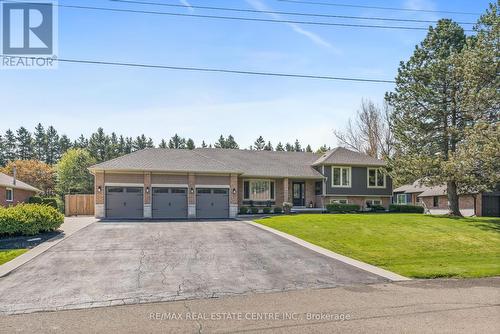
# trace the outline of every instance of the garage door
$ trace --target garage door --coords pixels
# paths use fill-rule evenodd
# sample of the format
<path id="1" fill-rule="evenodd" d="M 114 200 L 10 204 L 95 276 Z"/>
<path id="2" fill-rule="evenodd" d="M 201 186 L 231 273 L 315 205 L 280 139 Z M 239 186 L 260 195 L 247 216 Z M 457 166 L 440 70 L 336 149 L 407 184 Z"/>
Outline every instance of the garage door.
<path id="1" fill-rule="evenodd" d="M 106 187 L 106 218 L 143 218 L 143 187 Z"/>
<path id="2" fill-rule="evenodd" d="M 229 218 L 229 189 L 211 188 L 197 188 L 196 209 L 196 218 Z"/>
<path id="3" fill-rule="evenodd" d="M 172 219 L 187 218 L 187 188 L 164 188 L 156 187 L 152 189 L 153 194 L 152 199 L 152 212 L 153 218 L 159 218 Z"/>

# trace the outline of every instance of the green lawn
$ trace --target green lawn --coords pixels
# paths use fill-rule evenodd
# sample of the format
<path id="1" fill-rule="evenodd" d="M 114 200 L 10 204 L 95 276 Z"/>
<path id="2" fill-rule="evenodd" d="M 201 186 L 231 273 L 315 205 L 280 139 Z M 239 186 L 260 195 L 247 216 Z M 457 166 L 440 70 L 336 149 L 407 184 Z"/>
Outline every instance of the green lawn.
<path id="1" fill-rule="evenodd" d="M 308 214 L 303 215 L 279 216 L 261 219 L 257 222 L 297 237 L 335 252 L 378 266 L 405 276 L 419 278 L 454 277 L 480 277 L 500 275 L 500 218 L 454 218 L 416 214 Z"/>
<path id="2" fill-rule="evenodd" d="M 12 250 L 0 250 L 0 265 L 1 265 L 15 258 L 16 257 L 21 255 L 27 251 L 29 249 L 14 249 Z"/>

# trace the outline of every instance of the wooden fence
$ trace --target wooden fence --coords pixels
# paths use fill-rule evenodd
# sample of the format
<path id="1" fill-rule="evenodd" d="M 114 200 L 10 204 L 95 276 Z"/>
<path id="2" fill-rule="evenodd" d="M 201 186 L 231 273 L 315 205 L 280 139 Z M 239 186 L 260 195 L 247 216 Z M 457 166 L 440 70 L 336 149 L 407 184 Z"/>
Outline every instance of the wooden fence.
<path id="1" fill-rule="evenodd" d="M 73 195 L 65 195 L 65 215 L 68 216 L 81 215 L 85 215 L 94 216 L 94 194 L 75 194 Z"/>

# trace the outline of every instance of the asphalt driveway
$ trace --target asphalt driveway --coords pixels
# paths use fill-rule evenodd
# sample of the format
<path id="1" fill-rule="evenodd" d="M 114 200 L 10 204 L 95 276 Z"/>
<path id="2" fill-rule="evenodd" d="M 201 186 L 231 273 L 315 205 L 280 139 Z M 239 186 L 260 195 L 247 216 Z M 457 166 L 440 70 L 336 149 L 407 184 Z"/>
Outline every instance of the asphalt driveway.
<path id="1" fill-rule="evenodd" d="M 383 278 L 311 251 L 273 234 L 242 222 L 233 221 L 217 222 L 147 223 L 95 223 L 81 230 L 6 276 L 0 279 L 0 313 L 12 313 L 81 308 L 162 301 L 218 297 L 259 292 L 283 291 L 310 288 L 321 288 L 364 283 L 386 282 Z"/>

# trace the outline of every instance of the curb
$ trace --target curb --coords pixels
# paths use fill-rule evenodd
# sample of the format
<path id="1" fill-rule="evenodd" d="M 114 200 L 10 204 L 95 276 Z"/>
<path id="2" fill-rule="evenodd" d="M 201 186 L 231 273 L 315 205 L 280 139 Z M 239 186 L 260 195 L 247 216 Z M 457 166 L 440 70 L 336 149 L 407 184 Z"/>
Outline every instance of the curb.
<path id="1" fill-rule="evenodd" d="M 272 233 L 295 243 L 325 256 L 342 262 L 363 270 L 390 280 L 395 282 L 400 281 L 409 281 L 411 279 L 392 272 L 348 257 L 331 251 L 303 240 L 299 238 L 252 221 L 240 220 L 243 222 L 261 229 Z"/>

